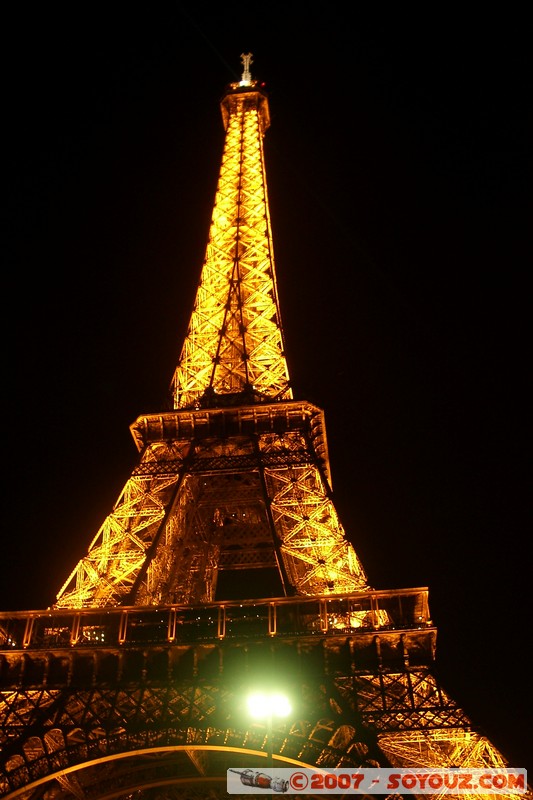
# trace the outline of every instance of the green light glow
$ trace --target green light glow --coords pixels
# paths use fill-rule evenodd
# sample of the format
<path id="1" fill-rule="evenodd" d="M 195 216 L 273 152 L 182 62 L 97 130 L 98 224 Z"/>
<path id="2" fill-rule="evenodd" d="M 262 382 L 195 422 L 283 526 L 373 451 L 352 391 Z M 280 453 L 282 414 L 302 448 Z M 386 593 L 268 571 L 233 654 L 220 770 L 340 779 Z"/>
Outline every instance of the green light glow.
<path id="1" fill-rule="evenodd" d="M 270 717 L 285 717 L 289 715 L 292 709 L 289 700 L 285 695 L 275 692 L 270 693 L 256 692 L 248 697 L 247 704 L 249 713 L 256 719 L 264 719 Z"/>

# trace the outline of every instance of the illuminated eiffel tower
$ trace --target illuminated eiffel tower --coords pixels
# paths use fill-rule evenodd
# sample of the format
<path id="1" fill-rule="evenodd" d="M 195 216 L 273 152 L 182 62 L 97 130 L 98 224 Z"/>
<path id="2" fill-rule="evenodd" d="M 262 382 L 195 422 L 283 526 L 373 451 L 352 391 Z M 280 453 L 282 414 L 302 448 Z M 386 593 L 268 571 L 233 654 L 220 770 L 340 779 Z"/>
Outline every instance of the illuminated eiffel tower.
<path id="1" fill-rule="evenodd" d="M 509 764 L 442 688 L 434 673 L 436 630 L 430 618 L 427 588 L 380 591 L 371 587 L 332 503 L 330 467 L 323 410 L 308 402 L 294 399 L 287 366 L 276 279 L 263 144 L 270 123 L 268 97 L 250 72 L 251 54 L 242 56 L 242 80 L 227 87 L 221 102 L 225 141 L 206 252 L 188 329 L 172 383 L 173 410 L 142 415 L 130 427 L 140 458 L 116 503 L 48 610 L 0 613 L 0 797 L 54 800 L 105 798 L 216 798 L 226 796 L 227 768 L 265 769 L 270 761 L 278 767 L 503 767 Z M 294 708 L 288 718 L 251 721 L 243 703 L 248 690 L 262 686 L 286 690 Z"/>

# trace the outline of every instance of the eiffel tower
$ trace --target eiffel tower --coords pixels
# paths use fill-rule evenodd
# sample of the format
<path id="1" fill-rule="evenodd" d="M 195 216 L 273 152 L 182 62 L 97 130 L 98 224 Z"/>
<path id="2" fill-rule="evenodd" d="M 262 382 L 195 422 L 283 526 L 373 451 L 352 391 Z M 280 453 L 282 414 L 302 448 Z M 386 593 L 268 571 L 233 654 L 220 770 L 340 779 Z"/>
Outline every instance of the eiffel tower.
<path id="1" fill-rule="evenodd" d="M 329 768 L 410 767 L 501 768 L 510 764 L 446 692 L 435 675 L 436 631 L 430 616 L 426 586 L 381 592 L 371 586 L 333 504 L 324 412 L 318 407 L 294 396 L 287 365 L 277 286 L 263 144 L 270 122 L 268 96 L 251 74 L 252 54 L 242 54 L 242 80 L 228 85 L 220 102 L 225 140 L 206 251 L 189 325 L 171 385 L 172 409 L 140 416 L 130 427 L 140 458 L 114 506 L 48 610 L 0 613 L 0 797 L 28 800 L 86 800 L 110 798 L 215 798 L 227 796 L 226 769 L 300 766 Z M 257 687 L 287 691 L 294 709 L 287 718 L 250 719 L 244 706 L 247 692 Z"/>

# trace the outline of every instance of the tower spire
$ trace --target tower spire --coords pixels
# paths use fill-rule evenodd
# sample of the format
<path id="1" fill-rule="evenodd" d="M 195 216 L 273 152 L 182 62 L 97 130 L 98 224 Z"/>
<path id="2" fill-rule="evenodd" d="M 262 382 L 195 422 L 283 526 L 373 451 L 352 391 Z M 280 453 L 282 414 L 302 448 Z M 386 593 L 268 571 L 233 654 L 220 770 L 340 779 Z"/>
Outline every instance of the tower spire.
<path id="1" fill-rule="evenodd" d="M 242 81 L 229 85 L 221 102 L 221 108 L 226 136 L 204 262 L 188 329 L 172 382 L 174 408 L 193 408 L 233 405 L 237 402 L 253 403 L 292 399 L 285 349 L 277 287 L 263 148 L 263 137 L 270 123 L 268 99 L 251 78 L 250 69 L 251 53 L 241 55 L 243 66 Z"/>
<path id="2" fill-rule="evenodd" d="M 243 70 L 241 82 L 241 85 L 250 85 L 252 80 L 250 70 L 250 66 L 253 62 L 252 53 L 244 54 L 244 52 L 241 56 L 241 61 L 243 65 Z"/>

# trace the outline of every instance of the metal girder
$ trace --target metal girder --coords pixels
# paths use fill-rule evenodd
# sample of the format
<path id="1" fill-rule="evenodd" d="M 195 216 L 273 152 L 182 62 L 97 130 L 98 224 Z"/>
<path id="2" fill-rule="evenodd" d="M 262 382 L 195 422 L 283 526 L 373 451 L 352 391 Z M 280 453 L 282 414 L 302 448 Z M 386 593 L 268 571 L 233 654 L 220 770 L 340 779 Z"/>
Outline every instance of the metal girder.
<path id="1" fill-rule="evenodd" d="M 186 413 L 184 421 L 171 413 L 168 420 L 160 414 L 155 423 L 145 420 L 137 426 L 146 442 L 139 462 L 108 518 L 59 593 L 54 607 L 75 608 L 123 604 L 153 605 L 158 604 L 212 602 L 217 596 L 219 570 L 272 568 L 280 574 L 280 591 L 294 594 L 351 593 L 368 587 L 366 576 L 337 516 L 324 468 L 325 434 L 321 411 L 305 404 L 279 404 L 265 406 L 259 414 L 251 410 Z"/>

